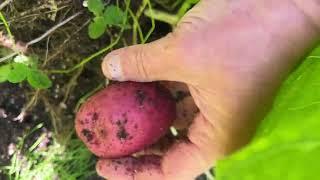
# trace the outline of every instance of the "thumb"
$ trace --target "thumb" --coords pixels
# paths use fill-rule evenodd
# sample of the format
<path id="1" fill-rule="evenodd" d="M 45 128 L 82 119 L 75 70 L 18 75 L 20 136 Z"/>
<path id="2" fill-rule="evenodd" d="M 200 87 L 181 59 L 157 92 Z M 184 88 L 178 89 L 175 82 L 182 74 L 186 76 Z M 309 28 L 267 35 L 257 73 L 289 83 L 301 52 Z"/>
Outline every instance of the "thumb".
<path id="1" fill-rule="evenodd" d="M 104 75 L 108 78 L 112 80 L 123 81 L 137 81 L 141 82 L 163 80 L 174 80 L 179 81 L 181 76 L 179 73 L 179 69 L 182 69 L 178 61 L 176 41 L 173 35 L 171 33 L 165 37 L 161 39 L 148 44 L 140 45 L 136 45 L 129 47 L 123 48 L 112 52 L 105 57 L 102 64 L 102 68 Z"/>

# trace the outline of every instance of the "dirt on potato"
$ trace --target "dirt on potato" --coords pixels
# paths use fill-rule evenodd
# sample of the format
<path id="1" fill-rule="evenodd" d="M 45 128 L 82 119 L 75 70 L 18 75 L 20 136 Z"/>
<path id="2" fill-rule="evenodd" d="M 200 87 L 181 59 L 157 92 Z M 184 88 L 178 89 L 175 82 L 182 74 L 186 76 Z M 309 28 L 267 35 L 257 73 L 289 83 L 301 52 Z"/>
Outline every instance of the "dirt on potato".
<path id="1" fill-rule="evenodd" d="M 110 158 L 117 158 L 129 155 L 142 150 L 155 143 L 168 132 L 169 128 L 176 118 L 176 103 L 170 91 L 158 83 L 121 82 L 110 85 L 89 98 L 82 106 L 76 116 L 75 128 L 79 137 L 93 153 L 99 157 Z"/>

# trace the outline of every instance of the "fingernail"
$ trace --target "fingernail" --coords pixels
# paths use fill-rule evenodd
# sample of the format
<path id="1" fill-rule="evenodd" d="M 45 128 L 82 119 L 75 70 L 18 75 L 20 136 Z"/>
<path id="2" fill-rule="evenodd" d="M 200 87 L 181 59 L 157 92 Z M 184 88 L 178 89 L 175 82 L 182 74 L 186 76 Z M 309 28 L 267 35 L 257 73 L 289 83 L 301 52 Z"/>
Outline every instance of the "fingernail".
<path id="1" fill-rule="evenodd" d="M 123 78 L 123 72 L 121 66 L 121 60 L 119 55 L 109 55 L 104 59 L 103 64 L 103 73 L 109 78 L 113 80 L 116 80 L 121 81 Z"/>

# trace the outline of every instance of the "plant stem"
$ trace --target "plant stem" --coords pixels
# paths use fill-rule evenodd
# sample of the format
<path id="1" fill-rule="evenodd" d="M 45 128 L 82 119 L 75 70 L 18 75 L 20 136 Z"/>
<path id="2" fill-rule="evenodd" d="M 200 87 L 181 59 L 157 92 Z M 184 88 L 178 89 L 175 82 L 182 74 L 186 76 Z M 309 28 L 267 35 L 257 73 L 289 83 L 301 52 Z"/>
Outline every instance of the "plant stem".
<path id="1" fill-rule="evenodd" d="M 8 24 L 4 16 L 0 10 L 0 18 L 1 20 L 4 24 L 6 30 L 8 34 L 10 39 L 13 39 L 13 36 L 10 29 Z"/>
<path id="2" fill-rule="evenodd" d="M 65 70 L 52 70 L 48 71 L 49 73 L 66 74 L 70 73 L 83 66 L 87 63 L 91 61 L 93 59 L 104 53 L 112 48 L 118 43 L 122 36 L 122 32 L 121 32 L 116 40 L 110 44 L 106 47 L 91 55 L 86 58 L 84 58 L 81 62 L 70 68 Z"/>
<path id="3" fill-rule="evenodd" d="M 145 37 L 141 43 L 143 44 L 146 43 L 146 42 L 154 31 L 155 29 L 155 20 L 151 15 L 151 25 L 152 25 L 150 29 Z M 151 13 L 153 14 L 153 10 L 150 0 L 146 0 L 147 2 L 147 4 Z"/>
<path id="4" fill-rule="evenodd" d="M 178 15 L 176 15 L 170 14 L 160 10 L 153 9 L 152 11 L 148 10 L 147 10 L 144 12 L 146 16 L 151 17 L 152 17 L 156 20 L 164 22 L 170 24 L 172 26 L 176 26 L 176 25 L 178 22 L 180 18 Z"/>
<path id="5" fill-rule="evenodd" d="M 116 40 L 110 43 L 109 45 L 93 54 L 85 58 L 79 62 L 79 63 L 72 67 L 68 69 L 58 70 L 49 70 L 48 73 L 65 74 L 66 74 L 70 73 L 83 66 L 87 63 L 91 61 L 93 59 L 97 57 L 111 49 L 116 45 L 117 45 L 121 38 L 125 29 L 125 26 L 122 26 L 122 27 L 118 36 Z M 126 3 L 126 11 L 124 12 L 128 13 L 129 7 L 131 0 L 127 0 Z M 127 17 L 124 23 L 125 24 L 127 23 Z"/>

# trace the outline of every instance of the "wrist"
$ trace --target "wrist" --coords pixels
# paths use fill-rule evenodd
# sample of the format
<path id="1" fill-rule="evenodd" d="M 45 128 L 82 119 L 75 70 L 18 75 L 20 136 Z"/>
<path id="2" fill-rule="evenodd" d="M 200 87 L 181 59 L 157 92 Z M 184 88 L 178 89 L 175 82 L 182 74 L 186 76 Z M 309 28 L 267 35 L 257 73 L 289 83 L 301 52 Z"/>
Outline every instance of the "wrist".
<path id="1" fill-rule="evenodd" d="M 303 0 L 292 0 L 296 6 L 310 21 L 310 23 L 311 23 L 316 27 L 318 32 L 320 32 L 320 0 L 307 0 L 309 1 Z"/>

